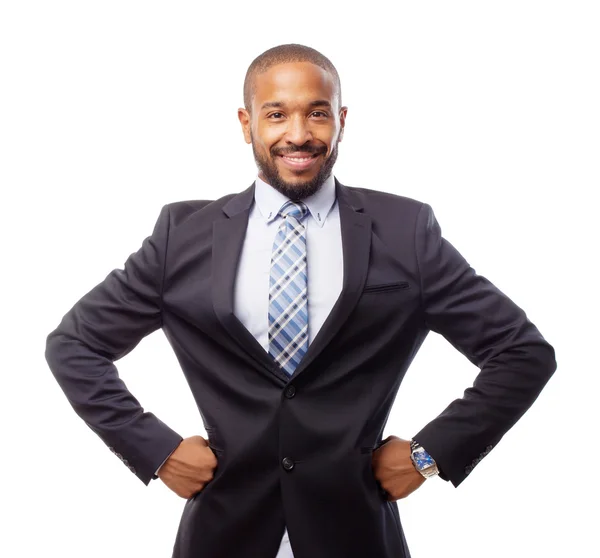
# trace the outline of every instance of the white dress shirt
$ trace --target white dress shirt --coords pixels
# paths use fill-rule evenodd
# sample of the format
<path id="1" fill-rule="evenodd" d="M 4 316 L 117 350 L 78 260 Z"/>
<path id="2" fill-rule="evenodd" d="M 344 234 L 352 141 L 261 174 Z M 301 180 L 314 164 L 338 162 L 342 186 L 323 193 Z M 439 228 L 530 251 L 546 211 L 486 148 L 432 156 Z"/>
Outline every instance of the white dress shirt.
<path id="1" fill-rule="evenodd" d="M 269 289 L 271 256 L 276 234 L 283 217 L 277 217 L 277 213 L 288 198 L 257 177 L 255 187 L 255 202 L 250 210 L 249 220 L 238 266 L 234 291 L 234 313 L 268 353 L 268 323 Z M 309 212 L 302 222 L 306 227 L 308 291 L 308 343 L 312 342 L 330 312 L 341 292 L 343 277 L 343 256 L 339 212 L 336 198 L 333 172 L 316 194 L 301 200 L 307 205 Z M 293 558 L 286 528 L 276 558 Z"/>

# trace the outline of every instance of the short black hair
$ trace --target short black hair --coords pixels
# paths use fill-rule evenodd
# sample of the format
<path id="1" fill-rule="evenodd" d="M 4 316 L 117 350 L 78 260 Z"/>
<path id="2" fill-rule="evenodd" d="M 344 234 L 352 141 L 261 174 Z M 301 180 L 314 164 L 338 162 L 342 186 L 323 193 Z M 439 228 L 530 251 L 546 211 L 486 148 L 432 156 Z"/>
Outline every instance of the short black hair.
<path id="1" fill-rule="evenodd" d="M 256 91 L 255 78 L 258 74 L 265 72 L 273 66 L 279 64 L 293 62 L 310 62 L 322 68 L 331 74 L 333 78 L 340 106 L 342 105 L 341 86 L 339 75 L 335 67 L 329 59 L 318 51 L 310 47 L 299 44 L 292 43 L 273 47 L 267 50 L 254 59 L 248 68 L 244 82 L 244 104 L 247 111 L 251 113 L 251 109 L 253 97 Z"/>

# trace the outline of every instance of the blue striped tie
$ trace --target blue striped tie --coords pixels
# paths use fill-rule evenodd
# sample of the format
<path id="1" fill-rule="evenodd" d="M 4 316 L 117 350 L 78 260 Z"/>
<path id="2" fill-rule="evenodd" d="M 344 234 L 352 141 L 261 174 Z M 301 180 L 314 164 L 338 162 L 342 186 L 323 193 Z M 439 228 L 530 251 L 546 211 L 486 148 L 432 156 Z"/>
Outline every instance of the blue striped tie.
<path id="1" fill-rule="evenodd" d="M 278 214 L 284 216 L 277 233 L 273 247 L 270 272 L 269 307 L 268 317 L 269 321 L 269 353 L 282 368 L 291 376 L 308 348 L 307 266 L 305 226 L 300 222 L 309 212 L 304 202 L 288 200 L 281 208 Z"/>

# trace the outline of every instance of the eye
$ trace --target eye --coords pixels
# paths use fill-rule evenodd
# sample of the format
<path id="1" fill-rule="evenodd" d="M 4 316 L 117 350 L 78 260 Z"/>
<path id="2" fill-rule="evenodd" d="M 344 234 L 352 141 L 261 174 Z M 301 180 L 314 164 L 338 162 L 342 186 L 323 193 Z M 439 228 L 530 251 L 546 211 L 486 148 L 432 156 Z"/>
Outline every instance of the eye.
<path id="1" fill-rule="evenodd" d="M 328 114 L 322 111 L 315 111 L 311 114 L 316 115 L 320 115 L 322 117 L 327 117 L 328 115 Z"/>
<path id="2" fill-rule="evenodd" d="M 270 118 L 271 118 L 277 115 L 279 115 L 283 116 L 282 113 L 278 112 L 274 113 L 273 113 L 267 117 Z"/>

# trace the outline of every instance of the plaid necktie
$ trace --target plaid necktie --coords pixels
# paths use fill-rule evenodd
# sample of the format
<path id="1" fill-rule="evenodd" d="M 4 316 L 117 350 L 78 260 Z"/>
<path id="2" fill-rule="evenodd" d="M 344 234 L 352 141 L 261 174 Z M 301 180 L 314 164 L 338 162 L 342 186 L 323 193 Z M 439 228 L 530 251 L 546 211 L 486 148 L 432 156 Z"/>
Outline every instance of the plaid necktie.
<path id="1" fill-rule="evenodd" d="M 301 222 L 309 210 L 303 202 L 288 200 L 281 208 L 278 214 L 284 216 L 277 233 L 273 247 L 270 272 L 269 307 L 268 317 L 269 321 L 269 353 L 290 377 L 308 349 L 307 264 L 305 227 Z"/>

